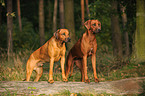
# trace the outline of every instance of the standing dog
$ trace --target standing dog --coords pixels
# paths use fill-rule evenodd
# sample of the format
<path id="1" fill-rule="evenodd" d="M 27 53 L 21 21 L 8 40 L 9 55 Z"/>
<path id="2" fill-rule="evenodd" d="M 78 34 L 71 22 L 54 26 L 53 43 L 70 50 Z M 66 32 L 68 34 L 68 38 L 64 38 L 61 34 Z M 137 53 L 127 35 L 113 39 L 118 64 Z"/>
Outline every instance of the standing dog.
<path id="1" fill-rule="evenodd" d="M 84 82 L 84 78 L 85 78 L 85 82 L 88 83 L 91 81 L 88 79 L 87 70 L 87 57 L 90 56 L 91 56 L 92 65 L 94 73 L 95 82 L 99 82 L 98 77 L 97 79 L 96 68 L 96 56 L 97 44 L 95 36 L 95 34 L 101 31 L 101 23 L 97 20 L 89 20 L 84 23 L 84 24 L 87 29 L 85 33 L 83 35 L 71 49 L 68 54 L 66 64 L 66 77 L 68 77 L 70 70 L 71 68 L 71 75 L 72 73 L 74 61 L 79 68 L 81 72 L 81 78 L 82 82 Z"/>
<path id="2" fill-rule="evenodd" d="M 50 62 L 49 77 L 48 83 L 49 81 L 49 83 L 53 83 L 54 82 L 53 77 L 53 66 L 55 61 L 59 61 L 59 59 L 61 59 L 60 62 L 61 63 L 62 75 L 63 81 L 68 81 L 65 75 L 64 69 L 65 59 L 65 54 L 66 50 L 65 43 L 66 42 L 70 41 L 69 35 L 69 31 L 66 29 L 60 29 L 55 32 L 53 37 L 49 40 L 42 46 L 31 54 L 27 62 L 26 69 L 27 70 L 26 77 L 26 81 L 29 81 L 33 70 L 37 71 L 36 72 L 36 77 L 34 81 L 37 82 L 40 78 L 42 76 L 43 70 L 42 65 L 43 67 L 43 63 L 48 62 Z"/>

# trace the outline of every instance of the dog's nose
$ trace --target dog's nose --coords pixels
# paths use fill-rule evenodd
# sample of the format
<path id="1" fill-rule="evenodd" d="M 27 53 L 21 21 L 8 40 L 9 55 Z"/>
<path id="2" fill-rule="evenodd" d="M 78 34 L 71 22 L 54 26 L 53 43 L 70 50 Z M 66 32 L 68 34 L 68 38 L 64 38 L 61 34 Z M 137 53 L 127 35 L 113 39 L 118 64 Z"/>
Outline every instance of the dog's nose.
<path id="1" fill-rule="evenodd" d="M 102 31 L 100 30 L 102 29 L 98 29 L 98 32 Z"/>
<path id="2" fill-rule="evenodd" d="M 69 42 L 71 42 L 71 38 L 69 36 L 68 41 Z"/>
<path id="3" fill-rule="evenodd" d="M 66 37 L 66 42 L 71 42 L 71 38 L 69 36 L 67 39 Z"/>

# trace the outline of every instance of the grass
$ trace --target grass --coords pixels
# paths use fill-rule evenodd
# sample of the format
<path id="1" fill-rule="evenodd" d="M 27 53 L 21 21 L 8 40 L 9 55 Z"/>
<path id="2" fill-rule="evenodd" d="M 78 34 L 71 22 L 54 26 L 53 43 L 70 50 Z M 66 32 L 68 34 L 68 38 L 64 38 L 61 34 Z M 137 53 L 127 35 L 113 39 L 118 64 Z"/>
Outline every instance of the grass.
<path id="1" fill-rule="evenodd" d="M 0 93 L 0 96 L 17 96 L 17 93 L 14 91 L 10 91 L 6 89 L 6 92 Z"/>
<path id="2" fill-rule="evenodd" d="M 26 50 L 22 52 L 20 52 L 13 54 L 13 56 L 8 62 L 6 58 L 7 57 L 3 58 L 5 57 L 1 58 L 0 66 L 1 64 L 0 69 L 0 77 L 1 75 L 0 81 L 22 81 L 25 77 L 26 71 L 26 67 L 25 69 L 26 65 L 26 61 L 28 57 L 28 56 L 30 53 L 30 51 Z"/>
<path id="3" fill-rule="evenodd" d="M 96 94 L 86 93 L 72 93 L 68 90 L 64 90 L 64 91 L 57 94 L 52 95 L 55 96 L 114 96 L 116 95 L 106 93 L 100 94 L 94 93 Z"/>
<path id="4" fill-rule="evenodd" d="M 113 56 L 111 52 L 106 52 L 108 51 L 103 52 L 98 50 L 97 61 L 96 61 L 98 77 L 101 82 L 106 81 L 110 81 L 117 80 L 134 77 L 141 77 L 145 76 L 145 62 L 141 63 L 136 63 L 136 60 L 133 58 L 125 62 L 117 61 Z M 10 60 L 11 61 L 7 61 L 7 55 L 4 53 L 1 54 L 0 67 L 0 81 L 21 81 L 25 79 L 26 77 L 26 63 L 32 51 L 24 50 L 25 51 L 16 52 Z M 59 62 L 56 62 L 54 65 L 54 73 L 53 75 L 54 81 L 62 81 L 61 71 L 61 67 Z M 74 65 L 74 70 L 72 76 L 73 77 L 68 78 L 69 81 L 76 82 L 80 82 L 81 80 L 81 74 L 78 68 Z M 40 81 L 47 81 L 49 78 L 49 73 L 48 75 L 49 67 L 49 63 L 45 63 L 47 64 L 44 64 L 44 69 L 42 77 L 41 76 Z M 88 76 L 91 82 L 94 82 L 94 79 L 92 66 L 90 58 L 88 58 Z M 58 96 L 71 96 L 69 95 L 73 94 L 68 91 L 64 91 L 63 93 L 57 94 L 55 95 Z M 10 93 L 9 91 L 6 93 L 2 93 L 3 95 L 1 96 L 16 96 L 16 93 Z M 93 96 L 93 94 L 89 94 L 89 92 L 87 95 L 83 93 L 75 93 L 73 93 L 78 95 L 76 96 Z M 114 96 L 111 94 L 104 93 L 102 94 L 97 94 L 94 96 Z M 33 72 L 30 80 L 34 80 L 36 74 Z M 10 94 L 12 95 L 9 95 Z"/>
<path id="5" fill-rule="evenodd" d="M 145 96 L 145 80 L 141 83 L 139 84 L 142 86 L 142 90 L 139 90 L 142 92 L 138 95 L 141 96 Z"/>
<path id="6" fill-rule="evenodd" d="M 110 54 L 112 53 L 104 53 L 104 54 L 99 51 L 99 57 L 97 54 L 97 69 L 98 77 L 100 80 L 101 81 L 109 81 L 123 79 L 133 77 L 141 77 L 145 76 L 145 62 L 143 63 L 136 63 L 134 58 L 122 64 L 122 67 L 119 61 L 115 60 L 115 58 L 111 55 Z M 29 56 L 32 52 L 32 51 L 25 50 L 25 51 L 18 52 L 14 54 L 10 61 L 7 61 L 6 56 L 6 54 L 2 54 L 1 58 L 0 67 L 0 77 L 1 75 L 0 81 L 21 81 L 25 79 L 26 73 L 26 63 Z M 61 67 L 59 62 L 56 62 L 54 65 L 54 72 L 53 76 L 55 81 L 62 81 L 61 71 Z M 73 74 L 71 78 L 68 78 L 70 82 L 71 81 L 75 82 L 81 80 L 81 74 L 78 68 L 74 65 L 74 69 Z M 42 77 L 41 76 L 40 81 L 47 81 L 49 78 L 48 74 L 49 68 L 49 63 L 45 63 L 47 64 L 44 64 L 44 69 Z M 88 76 L 92 83 L 94 80 L 93 71 L 91 61 L 89 57 L 88 60 Z M 31 80 L 34 80 L 36 74 L 33 71 L 31 78 Z"/>

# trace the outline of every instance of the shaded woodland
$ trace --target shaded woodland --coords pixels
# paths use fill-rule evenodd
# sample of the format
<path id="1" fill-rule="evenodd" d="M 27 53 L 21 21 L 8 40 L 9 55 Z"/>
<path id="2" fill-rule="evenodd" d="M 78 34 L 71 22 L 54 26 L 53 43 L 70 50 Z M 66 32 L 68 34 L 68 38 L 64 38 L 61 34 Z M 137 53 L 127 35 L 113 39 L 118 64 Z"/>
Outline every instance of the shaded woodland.
<path id="1" fill-rule="evenodd" d="M 7 53 L 7 59 L 12 56 L 12 54 L 18 51 L 31 50 L 35 50 L 45 43 L 48 39 L 52 37 L 54 32 L 58 29 L 63 28 L 67 28 L 70 32 L 71 42 L 66 45 L 68 50 L 73 46 L 75 42 L 79 39 L 86 30 L 84 26 L 83 27 L 84 22 L 90 19 L 98 19 L 102 24 L 102 32 L 96 35 L 98 46 L 98 50 L 101 50 L 102 54 L 109 51 L 114 57 L 117 57 L 119 61 L 126 59 L 132 58 L 136 58 L 140 62 L 145 62 L 145 52 L 145 0 L 0 0 L 0 54 Z M 0 58 L 2 59 L 2 55 Z"/>

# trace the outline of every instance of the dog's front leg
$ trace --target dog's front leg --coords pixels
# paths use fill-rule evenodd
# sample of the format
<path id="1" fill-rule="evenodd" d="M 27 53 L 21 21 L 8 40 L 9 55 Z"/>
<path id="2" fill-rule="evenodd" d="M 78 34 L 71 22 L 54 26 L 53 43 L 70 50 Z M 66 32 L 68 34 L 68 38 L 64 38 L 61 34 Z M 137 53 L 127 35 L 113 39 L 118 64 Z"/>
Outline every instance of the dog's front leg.
<path id="1" fill-rule="evenodd" d="M 83 66 L 85 78 L 85 83 L 89 83 L 91 81 L 88 79 L 87 70 L 87 55 L 84 55 L 83 58 Z"/>
<path id="2" fill-rule="evenodd" d="M 65 61 L 65 56 L 62 56 L 61 59 L 60 63 L 61 63 L 62 75 L 63 81 L 66 82 L 68 81 L 65 75 L 64 67 Z"/>
<path id="3" fill-rule="evenodd" d="M 54 83 L 53 76 L 53 68 L 54 62 L 54 58 L 52 58 L 54 57 L 50 58 L 50 65 L 49 74 L 49 78 L 48 82 L 50 83 Z"/>
<path id="4" fill-rule="evenodd" d="M 99 80 L 98 77 L 97 79 L 96 66 L 96 54 L 92 54 L 91 61 L 92 61 L 92 65 L 94 73 L 94 78 L 96 83 L 97 82 L 98 84 Z"/>

